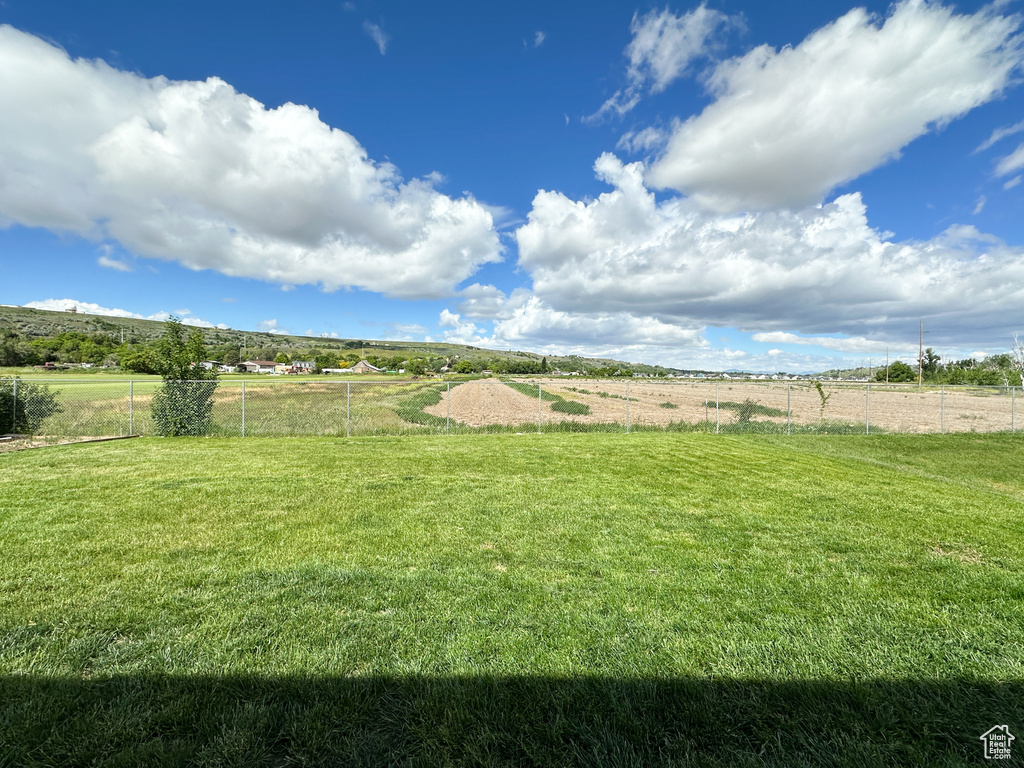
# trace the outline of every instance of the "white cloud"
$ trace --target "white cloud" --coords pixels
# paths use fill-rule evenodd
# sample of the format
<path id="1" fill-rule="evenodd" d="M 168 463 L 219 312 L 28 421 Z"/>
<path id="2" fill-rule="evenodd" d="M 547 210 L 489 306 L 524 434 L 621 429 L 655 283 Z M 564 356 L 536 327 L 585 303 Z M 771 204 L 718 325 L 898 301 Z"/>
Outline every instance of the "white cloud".
<path id="1" fill-rule="evenodd" d="M 173 313 L 162 311 L 148 315 L 144 315 L 117 308 L 109 308 L 90 302 L 84 302 L 73 299 L 47 299 L 27 303 L 23 306 L 30 308 L 63 312 L 72 307 L 76 308 L 77 312 L 83 314 L 151 320 L 164 322 L 171 317 Z M 173 314 L 179 317 L 182 324 L 205 328 L 229 329 L 228 325 L 221 323 L 216 325 L 208 321 L 192 316 L 188 310 L 176 310 Z"/>
<path id="2" fill-rule="evenodd" d="M 438 324 L 442 328 L 444 328 L 443 337 L 444 341 L 451 343 L 475 345 L 485 341 L 479 328 L 472 322 L 463 320 L 459 314 L 444 309 L 440 314 Z"/>
<path id="3" fill-rule="evenodd" d="M 1005 176 L 1024 168 L 1024 144 L 1021 144 L 1013 153 L 1008 156 L 1001 158 L 996 167 L 996 174 L 999 176 Z"/>
<path id="4" fill-rule="evenodd" d="M 536 48 L 543 44 L 546 38 L 546 34 L 542 31 L 536 31 L 534 38 L 533 47 Z"/>
<path id="5" fill-rule="evenodd" d="M 616 148 L 632 153 L 648 152 L 659 149 L 664 146 L 670 136 L 669 131 L 654 127 L 649 127 L 636 131 L 630 131 L 623 135 L 616 144 Z"/>
<path id="6" fill-rule="evenodd" d="M 257 322 L 257 329 L 265 333 L 281 335 L 288 335 L 288 331 L 279 327 L 277 319 L 269 319 Z"/>
<path id="7" fill-rule="evenodd" d="M 894 6 L 889 17 L 880 25 L 863 9 L 856 9 L 814 33 L 797 46 L 777 51 L 767 45 L 719 65 L 707 83 L 717 100 L 698 115 L 682 123 L 671 138 L 664 156 L 649 170 L 647 180 L 652 186 L 684 191 L 705 207 L 720 212 L 781 207 L 799 208 L 821 201 L 829 190 L 896 157 L 906 144 L 1002 94 L 1022 60 L 1019 17 L 998 15 L 999 3 L 970 15 L 955 15 L 951 9 L 925 0 L 906 0 Z"/>
<path id="8" fill-rule="evenodd" d="M 983 151 L 989 148 L 999 141 L 1008 136 L 1014 135 L 1024 130 L 1024 120 L 1011 126 L 995 129 L 988 139 L 980 145 L 974 151 L 975 153 Z"/>
<path id="9" fill-rule="evenodd" d="M 708 9 L 703 2 L 697 9 L 678 17 L 666 8 L 662 11 L 653 10 L 643 16 L 634 14 L 630 28 L 633 37 L 625 52 L 629 60 L 626 86 L 612 95 L 589 120 L 599 119 L 612 112 L 620 116 L 633 109 L 640 100 L 645 90 L 654 93 L 662 92 L 674 81 L 686 73 L 692 63 L 707 53 L 716 32 L 733 22 L 723 13 Z"/>
<path id="10" fill-rule="evenodd" d="M 1023 176 L 1019 175 L 1007 181 L 1003 186 L 1004 190 L 1009 190 L 1019 185 L 1022 181 L 1022 177 Z"/>
<path id="11" fill-rule="evenodd" d="M 390 35 L 385 32 L 381 26 L 366 20 L 363 24 L 364 31 L 377 45 L 381 55 L 385 55 L 388 44 L 390 40 Z"/>
<path id="12" fill-rule="evenodd" d="M 439 298 L 449 295 L 483 263 L 500 261 L 502 247 L 490 211 L 470 197 L 452 198 L 433 189 L 434 177 L 404 181 L 392 165 L 371 160 L 353 136 L 321 122 L 315 110 L 290 103 L 270 110 L 215 77 L 203 82 L 148 79 L 117 70 L 100 61 L 71 60 L 62 49 L 7 26 L 0 26 L 0 169 L 0 221 L 115 241 L 134 254 L 179 262 L 187 267 L 293 285 L 318 284 L 327 290 L 356 287 L 404 298 Z"/>
<path id="13" fill-rule="evenodd" d="M 974 208 L 972 211 L 972 215 L 977 215 L 981 213 L 987 201 L 986 197 L 983 195 L 978 198 L 978 199 Z"/>
<path id="14" fill-rule="evenodd" d="M 511 314 L 495 323 L 494 338 L 500 345 L 508 344 L 517 345 L 526 343 L 550 346 L 569 343 L 584 346 L 589 349 L 622 348 L 631 346 L 656 347 L 700 347 L 706 344 L 702 334 L 703 328 L 694 324 L 687 326 L 666 322 L 652 316 L 635 315 L 628 312 L 578 311 L 571 312 L 553 309 L 535 296 L 521 306 L 513 310 Z"/>
<path id="15" fill-rule="evenodd" d="M 506 316 L 514 309 L 525 304 L 531 294 L 527 289 L 516 288 L 509 297 L 502 291 L 492 285 L 482 285 L 477 282 L 463 289 L 458 293 L 463 300 L 456 306 L 459 312 L 468 316 L 479 319 L 491 319 Z"/>
<path id="16" fill-rule="evenodd" d="M 868 339 L 863 337 L 845 338 L 839 338 L 820 336 L 801 336 L 793 333 L 776 331 L 772 332 L 755 333 L 751 337 L 753 341 L 764 343 L 815 346 L 843 353 L 862 355 L 875 354 L 884 354 L 890 350 L 893 355 L 906 353 L 911 348 L 906 344 L 897 346 L 886 342 Z"/>
<path id="17" fill-rule="evenodd" d="M 970 226 L 957 226 L 928 241 L 897 241 L 870 227 L 860 194 L 847 194 L 822 207 L 722 216 L 709 213 L 687 198 L 675 197 L 659 203 L 644 185 L 642 163 L 625 164 L 606 153 L 594 164 L 597 175 L 615 188 L 594 200 L 575 201 L 558 192 L 540 191 L 535 198 L 527 223 L 516 231 L 520 266 L 531 274 L 535 297 L 554 315 L 551 327 L 571 335 L 571 322 L 553 313 L 628 315 L 693 329 L 706 325 L 820 334 L 837 333 L 881 339 L 903 337 L 922 318 L 931 323 L 935 339 L 1002 335 L 1004 318 L 1016 317 L 1024 300 L 1024 249 L 1010 247 Z"/>
<path id="18" fill-rule="evenodd" d="M 116 271 L 129 272 L 133 271 L 131 265 L 104 254 L 98 257 L 97 262 L 100 266 L 116 270 Z"/>

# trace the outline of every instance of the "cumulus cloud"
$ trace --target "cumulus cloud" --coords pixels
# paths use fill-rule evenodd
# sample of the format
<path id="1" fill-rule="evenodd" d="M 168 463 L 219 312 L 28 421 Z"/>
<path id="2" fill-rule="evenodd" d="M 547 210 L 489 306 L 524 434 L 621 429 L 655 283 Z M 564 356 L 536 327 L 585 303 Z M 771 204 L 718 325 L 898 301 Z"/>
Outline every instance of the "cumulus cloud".
<path id="1" fill-rule="evenodd" d="M 478 344 L 489 340 L 484 338 L 476 324 L 467 320 L 463 320 L 460 314 L 444 309 L 440 314 L 438 324 L 443 330 L 443 338 L 445 342 L 461 344 Z"/>
<path id="2" fill-rule="evenodd" d="M 388 44 L 390 40 L 390 35 L 386 33 L 380 25 L 371 22 L 367 20 L 363 24 L 364 31 L 377 45 L 381 55 L 385 55 Z"/>
<path id="3" fill-rule="evenodd" d="M 681 190 L 708 209 L 723 212 L 782 207 L 799 208 L 820 202 L 828 191 L 898 156 L 904 145 L 1002 94 L 1023 61 L 1019 17 L 999 15 L 1000 3 L 969 15 L 957 15 L 950 8 L 924 0 L 903 0 L 883 22 L 859 8 L 814 33 L 797 46 L 778 50 L 766 45 L 719 65 L 707 83 L 716 100 L 701 113 L 683 122 L 674 133 L 663 156 L 649 169 L 647 180 L 653 187 Z"/>
<path id="4" fill-rule="evenodd" d="M 373 161 L 353 136 L 323 123 L 314 109 L 289 103 L 271 110 L 216 77 L 203 82 L 148 79 L 114 69 L 101 61 L 73 60 L 55 46 L 5 25 L 0 27 L 0 181 L 0 226 L 13 223 L 115 241 L 134 254 L 179 262 L 187 267 L 287 284 L 318 284 L 327 290 L 356 287 L 404 298 L 438 298 L 449 295 L 483 263 L 500 261 L 501 248 L 490 211 L 468 195 L 456 199 L 435 191 L 435 178 L 403 180 L 393 165 Z"/>
<path id="5" fill-rule="evenodd" d="M 167 321 L 173 314 L 164 310 L 147 316 L 117 308 L 109 308 L 90 302 L 84 302 L 73 299 L 47 299 L 27 303 L 23 306 L 30 308 L 63 312 L 73 307 L 79 312 L 83 314 L 162 321 Z M 229 329 L 226 324 L 214 324 L 208 321 L 192 316 L 188 310 L 176 310 L 175 314 L 179 316 L 182 324 L 205 328 Z"/>
<path id="6" fill-rule="evenodd" d="M 703 328 L 692 323 L 688 326 L 666 322 L 649 315 L 633 314 L 629 312 L 579 311 L 563 311 L 548 306 L 538 297 L 532 296 L 521 306 L 513 310 L 509 316 L 495 323 L 494 338 L 501 343 L 520 344 L 527 343 L 540 345 L 565 344 L 567 340 L 590 349 L 608 347 L 649 346 L 700 347 L 706 344 L 702 334 Z"/>
<path id="7" fill-rule="evenodd" d="M 279 327 L 277 319 L 269 319 L 257 322 L 257 327 L 260 331 L 271 334 L 284 335 L 288 335 L 288 331 Z"/>
<path id="8" fill-rule="evenodd" d="M 790 344 L 821 347 L 839 352 L 864 355 L 871 354 L 883 354 L 890 350 L 893 355 L 899 353 L 907 353 L 910 349 L 910 345 L 894 346 L 886 342 L 868 339 L 863 337 L 845 338 L 838 338 L 822 336 L 801 336 L 793 333 L 776 331 L 772 332 L 756 333 L 751 336 L 753 341 L 774 344 Z"/>
<path id="9" fill-rule="evenodd" d="M 535 298 L 549 309 L 550 325 L 571 333 L 570 320 L 556 313 L 587 314 L 598 312 L 640 318 L 651 317 L 679 327 L 731 326 L 764 332 L 782 330 L 813 334 L 839 333 L 883 339 L 903 334 L 920 319 L 941 319 L 942 335 L 977 339 L 980 334 L 1004 334 L 1001 318 L 1017 316 L 1024 297 L 1024 249 L 1011 247 L 971 226 L 955 226 L 930 241 L 896 241 L 869 226 L 866 208 L 859 194 L 844 195 L 824 206 L 723 216 L 708 212 L 688 198 L 674 197 L 659 203 L 644 184 L 642 163 L 624 164 L 608 153 L 599 157 L 594 170 L 614 188 L 593 200 L 576 201 L 558 192 L 542 191 L 536 195 L 527 223 L 516 231 L 520 266 L 531 274 Z"/>
<path id="10" fill-rule="evenodd" d="M 632 39 L 625 52 L 629 62 L 626 75 L 628 85 L 614 93 L 589 120 L 595 120 L 610 114 L 624 115 L 637 105 L 645 92 L 656 93 L 664 91 L 674 81 L 686 73 L 692 63 L 707 54 L 716 33 L 733 22 L 729 17 L 716 10 L 709 9 L 702 3 L 698 8 L 679 17 L 666 8 L 662 11 L 653 10 L 642 17 L 635 13 L 630 28 Z"/>

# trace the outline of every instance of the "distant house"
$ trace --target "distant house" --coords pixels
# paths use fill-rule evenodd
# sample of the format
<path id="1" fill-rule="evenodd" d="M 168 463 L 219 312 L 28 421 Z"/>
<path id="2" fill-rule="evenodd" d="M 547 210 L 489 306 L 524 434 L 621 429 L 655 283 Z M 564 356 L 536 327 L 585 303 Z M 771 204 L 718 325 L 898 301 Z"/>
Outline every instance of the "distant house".
<path id="1" fill-rule="evenodd" d="M 344 370 L 343 372 L 350 373 L 383 373 L 384 370 L 370 364 L 365 360 L 361 360 L 349 368 Z"/>
<path id="2" fill-rule="evenodd" d="M 237 368 L 240 372 L 255 373 L 273 373 L 277 364 L 273 361 L 259 360 L 253 361 L 246 361 L 238 364 Z"/>
<path id="3" fill-rule="evenodd" d="M 291 371 L 291 363 L 275 363 L 273 372 L 277 374 L 290 373 Z"/>
<path id="4" fill-rule="evenodd" d="M 223 365 L 218 361 L 201 361 L 198 365 L 206 370 L 221 369 Z"/>
<path id="5" fill-rule="evenodd" d="M 312 373 L 315 369 L 315 363 L 312 361 L 294 361 L 291 365 L 291 373 Z"/>

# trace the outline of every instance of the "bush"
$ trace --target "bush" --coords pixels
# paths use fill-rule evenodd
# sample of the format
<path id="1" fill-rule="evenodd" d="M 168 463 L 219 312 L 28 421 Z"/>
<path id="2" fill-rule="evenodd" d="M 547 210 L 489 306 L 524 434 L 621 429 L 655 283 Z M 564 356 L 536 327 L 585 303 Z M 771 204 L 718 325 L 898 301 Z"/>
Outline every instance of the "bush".
<path id="1" fill-rule="evenodd" d="M 163 436 L 198 436 L 208 434 L 212 425 L 213 394 L 217 386 L 217 374 L 215 370 L 206 370 L 199 364 L 205 357 L 202 332 L 195 328 L 186 341 L 183 327 L 177 318 L 173 317 L 165 324 L 165 333 L 156 346 L 158 371 L 165 380 L 153 398 L 151 410 L 157 433 Z"/>
<path id="2" fill-rule="evenodd" d="M 157 433 L 164 436 L 200 436 L 208 434 L 212 425 L 213 393 L 217 386 L 217 381 L 194 381 L 166 380 L 153 397 L 151 411 Z"/>
<path id="3" fill-rule="evenodd" d="M 45 385 L 26 383 L 16 378 L 0 380 L 0 433 L 35 434 L 43 421 L 48 417 L 62 411 L 61 407 L 56 401 L 56 395 Z"/>

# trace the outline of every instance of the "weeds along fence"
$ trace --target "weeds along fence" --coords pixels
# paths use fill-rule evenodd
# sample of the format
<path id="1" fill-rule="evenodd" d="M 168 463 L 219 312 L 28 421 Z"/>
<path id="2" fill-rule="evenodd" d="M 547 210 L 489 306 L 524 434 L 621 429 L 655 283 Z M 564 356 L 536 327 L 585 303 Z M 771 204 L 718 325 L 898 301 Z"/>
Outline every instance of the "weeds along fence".
<path id="1" fill-rule="evenodd" d="M 798 434 L 1017 432 L 1024 400 L 1020 387 L 922 387 L 902 385 L 789 382 L 550 379 L 482 379 L 453 382 L 434 380 L 375 382 L 303 379 L 227 380 L 179 389 L 204 401 L 168 404 L 159 380 L 92 380 L 36 380 L 0 379 L 0 431 L 56 438 L 165 434 L 168 422 L 181 428 L 178 434 L 221 436 L 336 436 L 518 432 L 627 432 L 655 431 Z"/>

